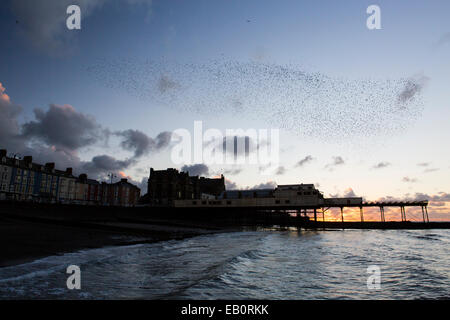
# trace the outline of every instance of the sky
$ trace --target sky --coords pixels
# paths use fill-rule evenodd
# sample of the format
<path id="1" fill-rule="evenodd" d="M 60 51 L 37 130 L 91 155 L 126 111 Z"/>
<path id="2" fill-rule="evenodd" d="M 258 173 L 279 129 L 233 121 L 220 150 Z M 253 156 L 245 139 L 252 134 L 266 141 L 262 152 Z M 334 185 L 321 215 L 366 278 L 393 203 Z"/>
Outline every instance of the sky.
<path id="1" fill-rule="evenodd" d="M 107 173 L 127 177 L 145 189 L 150 167 L 161 169 L 172 167 L 211 177 L 225 174 L 228 189 L 273 187 L 277 184 L 313 183 L 327 196 L 360 196 L 367 200 L 409 199 L 430 200 L 430 220 L 450 220 L 450 150 L 446 147 L 450 137 L 449 120 L 450 23 L 447 16 L 450 9 L 449 1 L 325 1 L 196 1 L 126 0 L 15 0 L 5 2 L 0 9 L 0 27 L 3 33 L 0 55 L 0 147 L 20 156 L 33 155 L 35 161 L 56 163 L 57 168 L 73 167 L 78 174 L 85 172 L 92 178 L 107 179 Z M 218 129 L 225 137 L 227 129 L 279 129 L 279 160 L 274 171 L 266 173 L 263 164 L 213 164 L 191 160 L 185 163 L 174 163 L 173 158 L 173 131 L 184 128 L 194 135 L 194 121 L 202 121 L 203 129 Z M 68 30 L 66 9 L 73 3 L 81 8 L 81 30 Z M 381 29 L 370 30 L 366 24 L 368 17 L 367 9 L 372 3 L 380 7 Z M 274 144 L 269 138 L 252 141 L 255 147 L 249 152 L 258 152 L 261 146 Z M 392 211 L 392 218 L 400 217 L 400 212 Z"/>

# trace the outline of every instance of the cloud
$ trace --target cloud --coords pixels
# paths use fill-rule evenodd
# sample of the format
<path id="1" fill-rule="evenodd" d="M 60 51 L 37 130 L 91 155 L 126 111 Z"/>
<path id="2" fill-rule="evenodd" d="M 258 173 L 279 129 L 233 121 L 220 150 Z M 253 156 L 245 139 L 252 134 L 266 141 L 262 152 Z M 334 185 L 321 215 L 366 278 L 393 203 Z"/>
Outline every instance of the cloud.
<path id="1" fill-rule="evenodd" d="M 14 104 L 6 94 L 3 85 L 0 85 L 1 98 L 0 101 L 0 148 L 4 148 L 20 157 L 27 155 L 33 156 L 33 160 L 38 163 L 55 162 L 60 167 L 76 167 L 80 164 L 80 160 L 77 154 L 76 150 L 68 148 L 57 148 L 53 145 L 47 145 L 40 136 L 35 139 L 29 139 L 22 134 L 23 128 L 18 122 L 18 118 L 22 111 L 21 107 Z M 61 136 L 65 136 L 68 133 L 65 131 L 60 133 Z M 51 130 L 51 128 L 43 128 L 46 130 Z M 46 140 L 53 138 L 53 135 Z M 78 136 L 72 139 L 79 138 Z"/>
<path id="2" fill-rule="evenodd" d="M 128 179 L 130 183 L 131 183 L 135 185 L 139 188 L 140 188 L 141 192 L 141 196 L 147 193 L 148 189 L 148 177 L 144 177 L 139 181 L 137 181 L 132 179 Z"/>
<path id="3" fill-rule="evenodd" d="M 75 175 L 86 173 L 91 177 L 97 179 L 104 179 L 108 173 L 113 173 L 119 176 L 120 172 L 136 164 L 138 156 L 151 151 L 160 150 L 169 144 L 171 132 L 162 132 L 153 139 L 136 130 L 126 130 L 120 132 L 123 139 L 121 146 L 125 149 L 136 152 L 132 158 L 121 160 L 109 155 L 104 154 L 95 156 L 89 161 L 80 160 L 79 154 L 83 149 L 102 141 L 106 141 L 111 131 L 104 128 L 92 117 L 77 111 L 71 105 L 50 105 L 48 110 L 34 109 L 35 119 L 21 124 L 17 121 L 23 108 L 14 104 L 9 97 L 5 99 L 5 88 L 0 84 L 0 148 L 4 148 L 21 157 L 28 155 L 33 156 L 33 162 L 38 163 L 54 162 L 57 168 L 63 169 L 71 166 Z"/>
<path id="4" fill-rule="evenodd" d="M 327 169 L 332 170 L 335 168 L 333 167 L 339 166 L 345 164 L 345 162 L 341 156 L 337 156 L 333 157 L 333 162 L 326 165 L 325 168 L 329 168 Z"/>
<path id="5" fill-rule="evenodd" d="M 54 146 L 58 149 L 72 150 L 91 145 L 102 139 L 106 139 L 107 134 L 95 120 L 94 118 L 76 111 L 72 106 L 68 105 L 59 106 L 52 104 L 46 112 L 41 109 L 35 109 L 34 112 L 36 120 L 25 123 L 22 127 L 22 134 L 25 139 L 37 139 L 49 145 Z"/>
<path id="6" fill-rule="evenodd" d="M 244 190 L 251 190 L 270 189 L 274 189 L 278 186 L 277 185 L 274 181 L 269 181 L 265 183 L 261 183 L 253 186 L 254 187 L 249 187 L 241 188 L 234 182 L 230 180 L 225 178 L 225 182 L 226 190 L 239 190 L 237 189 Z"/>
<path id="7" fill-rule="evenodd" d="M 32 156 L 35 163 L 44 164 L 48 162 L 52 162 L 56 164 L 56 168 L 63 169 L 70 167 L 74 169 L 74 173 L 82 173 L 82 169 L 80 167 L 82 162 L 78 155 L 78 151 L 68 150 L 57 150 L 53 147 L 40 143 L 33 143 L 28 145 L 21 148 L 17 146 L 9 148 L 9 150 L 19 153 L 21 157 L 28 155 Z"/>
<path id="8" fill-rule="evenodd" d="M 421 92 L 430 79 L 427 77 L 423 75 L 417 75 L 412 77 L 406 81 L 403 89 L 398 95 L 398 102 L 403 105 L 409 103 L 417 97 Z"/>
<path id="9" fill-rule="evenodd" d="M 437 171 L 441 170 L 438 168 L 427 168 L 429 169 L 425 169 L 424 172 L 424 173 L 428 173 Z"/>
<path id="10" fill-rule="evenodd" d="M 450 202 L 450 194 L 445 192 L 438 192 L 438 194 L 432 195 L 425 194 L 421 193 L 416 193 L 415 196 L 416 199 L 423 198 L 428 199 L 432 201 L 437 201 Z"/>
<path id="11" fill-rule="evenodd" d="M 171 132 L 162 132 L 157 135 L 155 139 L 148 136 L 144 133 L 138 130 L 128 129 L 130 130 L 118 131 L 114 133 L 114 134 L 123 138 L 121 145 L 125 150 L 129 150 L 134 151 L 134 157 L 137 158 L 154 151 L 159 151 L 169 145 L 171 140 Z"/>
<path id="12" fill-rule="evenodd" d="M 334 161 L 334 162 L 331 164 L 335 166 L 337 165 L 341 165 L 345 163 L 342 157 L 340 156 L 335 156 L 337 157 L 333 157 Z"/>
<path id="13" fill-rule="evenodd" d="M 310 155 L 307 156 L 299 161 L 296 165 L 296 167 L 301 167 L 314 160 L 314 158 Z"/>
<path id="14" fill-rule="evenodd" d="M 196 164 L 192 165 L 184 165 L 181 169 L 181 171 L 188 172 L 190 176 L 207 176 L 209 173 L 209 167 L 204 164 Z"/>
<path id="15" fill-rule="evenodd" d="M 225 178 L 225 186 L 226 190 L 234 190 L 238 189 L 238 185 L 234 182 L 233 182 L 230 180 Z"/>
<path id="16" fill-rule="evenodd" d="M 125 171 L 119 171 L 117 175 L 116 173 L 116 178 L 122 179 L 125 178 L 127 179 L 129 183 L 133 184 L 139 188 L 141 196 L 147 193 L 148 185 L 148 177 L 143 177 L 139 180 L 135 180 L 124 172 Z M 113 179 L 113 183 L 115 180 L 116 179 Z"/>
<path id="17" fill-rule="evenodd" d="M 421 162 L 423 163 L 418 163 L 417 166 L 419 166 L 426 167 L 430 165 L 430 163 L 428 162 Z"/>
<path id="18" fill-rule="evenodd" d="M 405 182 L 410 183 L 414 183 L 418 181 L 416 178 L 411 178 L 407 176 L 406 176 L 402 178 L 402 181 Z"/>
<path id="19" fill-rule="evenodd" d="M 344 197 L 357 197 L 357 196 L 353 190 L 352 188 L 347 188 L 344 192 Z"/>
<path id="20" fill-rule="evenodd" d="M 398 197 L 390 196 L 380 198 L 375 201 L 421 201 L 428 200 L 430 206 L 440 206 L 444 203 L 450 202 L 450 193 L 443 192 L 439 192 L 436 194 L 432 194 L 432 195 L 424 193 L 416 192 L 414 195 L 406 194 L 402 197 Z"/>
<path id="21" fill-rule="evenodd" d="M 91 161 L 82 163 L 81 166 L 81 170 L 86 173 L 95 177 L 99 177 L 103 175 L 103 176 L 109 173 L 119 174 L 119 172 L 127 168 L 136 163 L 135 159 L 118 160 L 112 156 L 106 155 L 101 155 L 93 157 Z"/>
<path id="22" fill-rule="evenodd" d="M 335 198 L 341 198 L 354 197 L 358 197 L 354 191 L 350 186 L 349 188 L 345 189 L 343 193 L 330 194 L 330 197 Z"/>
<path id="23" fill-rule="evenodd" d="M 246 188 L 250 190 L 268 189 L 273 189 L 277 187 L 277 184 L 273 181 L 269 181 L 265 183 L 261 183 L 254 186 L 250 188 Z"/>
<path id="24" fill-rule="evenodd" d="M 229 169 L 226 169 L 220 172 L 221 173 L 223 173 L 225 175 L 236 175 L 242 172 L 244 170 L 241 168 L 233 168 Z"/>
<path id="25" fill-rule="evenodd" d="M 10 97 L 5 93 L 6 89 L 4 88 L 2 83 L 0 81 L 0 100 L 1 100 L 5 102 L 10 102 Z"/>
<path id="26" fill-rule="evenodd" d="M 285 167 L 283 166 L 279 166 L 275 174 L 278 175 L 283 175 L 286 171 Z"/>
<path id="27" fill-rule="evenodd" d="M 379 169 L 387 167 L 391 165 L 389 162 L 380 162 L 372 167 L 375 169 Z"/>
<path id="28" fill-rule="evenodd" d="M 430 204 L 430 206 L 435 207 L 444 207 L 446 206 L 446 202 L 442 202 L 434 201 Z"/>
<path id="29" fill-rule="evenodd" d="M 13 0 L 11 9 L 16 18 L 19 22 L 17 25 L 19 31 L 26 40 L 30 42 L 32 46 L 41 51 L 53 55 L 57 55 L 66 54 L 72 47 L 73 37 L 78 33 L 72 30 L 69 31 L 66 26 L 66 20 L 69 16 L 66 12 L 68 5 L 77 5 L 81 8 L 82 30 L 84 20 L 94 12 L 110 2 L 105 0 L 41 0 L 37 1 L 29 0 Z M 134 6 L 144 6 L 148 9 L 147 20 L 151 17 L 152 0 L 126 0 L 127 4 Z"/>

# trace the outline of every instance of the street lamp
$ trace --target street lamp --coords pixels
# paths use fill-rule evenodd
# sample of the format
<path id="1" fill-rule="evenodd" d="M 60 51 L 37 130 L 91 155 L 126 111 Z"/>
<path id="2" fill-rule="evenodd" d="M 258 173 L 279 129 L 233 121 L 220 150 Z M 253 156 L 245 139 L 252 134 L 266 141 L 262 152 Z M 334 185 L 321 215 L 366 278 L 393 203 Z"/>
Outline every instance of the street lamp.
<path id="1" fill-rule="evenodd" d="M 112 184 L 113 178 L 114 178 L 118 177 L 113 173 L 110 173 L 107 175 L 110 179 L 110 184 Z"/>

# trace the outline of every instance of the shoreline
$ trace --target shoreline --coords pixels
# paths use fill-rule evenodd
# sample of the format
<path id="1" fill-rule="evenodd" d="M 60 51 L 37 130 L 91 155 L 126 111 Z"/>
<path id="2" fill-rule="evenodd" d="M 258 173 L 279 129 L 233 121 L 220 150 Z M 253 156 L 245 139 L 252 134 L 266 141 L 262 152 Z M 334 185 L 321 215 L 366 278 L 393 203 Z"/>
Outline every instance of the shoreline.
<path id="1" fill-rule="evenodd" d="M 209 229 L 163 225 L 142 224 L 142 225 L 122 223 L 118 222 L 112 223 L 97 223 L 78 225 L 77 223 L 54 221 L 30 221 L 22 217 L 13 218 L 0 213 L 0 241 L 1 245 L 0 268 L 8 267 L 31 262 L 43 258 L 54 255 L 60 255 L 81 250 L 117 246 L 123 246 L 173 240 L 180 240 L 196 236 L 236 230 L 237 229 Z"/>

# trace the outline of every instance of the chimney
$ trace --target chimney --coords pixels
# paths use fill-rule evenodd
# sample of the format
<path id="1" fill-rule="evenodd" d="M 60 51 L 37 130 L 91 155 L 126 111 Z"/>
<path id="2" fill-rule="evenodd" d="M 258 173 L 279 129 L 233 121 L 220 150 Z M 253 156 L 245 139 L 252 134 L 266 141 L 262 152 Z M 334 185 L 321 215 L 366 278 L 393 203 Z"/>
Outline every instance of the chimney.
<path id="1" fill-rule="evenodd" d="M 7 150 L 5 149 L 0 149 L 0 158 L 6 157 L 7 153 Z"/>
<path id="2" fill-rule="evenodd" d="M 66 168 L 66 174 L 68 175 L 72 175 L 72 168 Z"/>
<path id="3" fill-rule="evenodd" d="M 32 162 L 32 156 L 25 156 L 23 159 L 26 164 L 31 164 Z"/>
<path id="4" fill-rule="evenodd" d="M 79 177 L 80 180 L 85 181 L 87 180 L 87 174 L 80 174 Z"/>
<path id="5" fill-rule="evenodd" d="M 45 166 L 47 169 L 53 170 L 55 167 L 55 163 L 53 162 L 49 162 L 51 163 L 46 163 Z"/>

